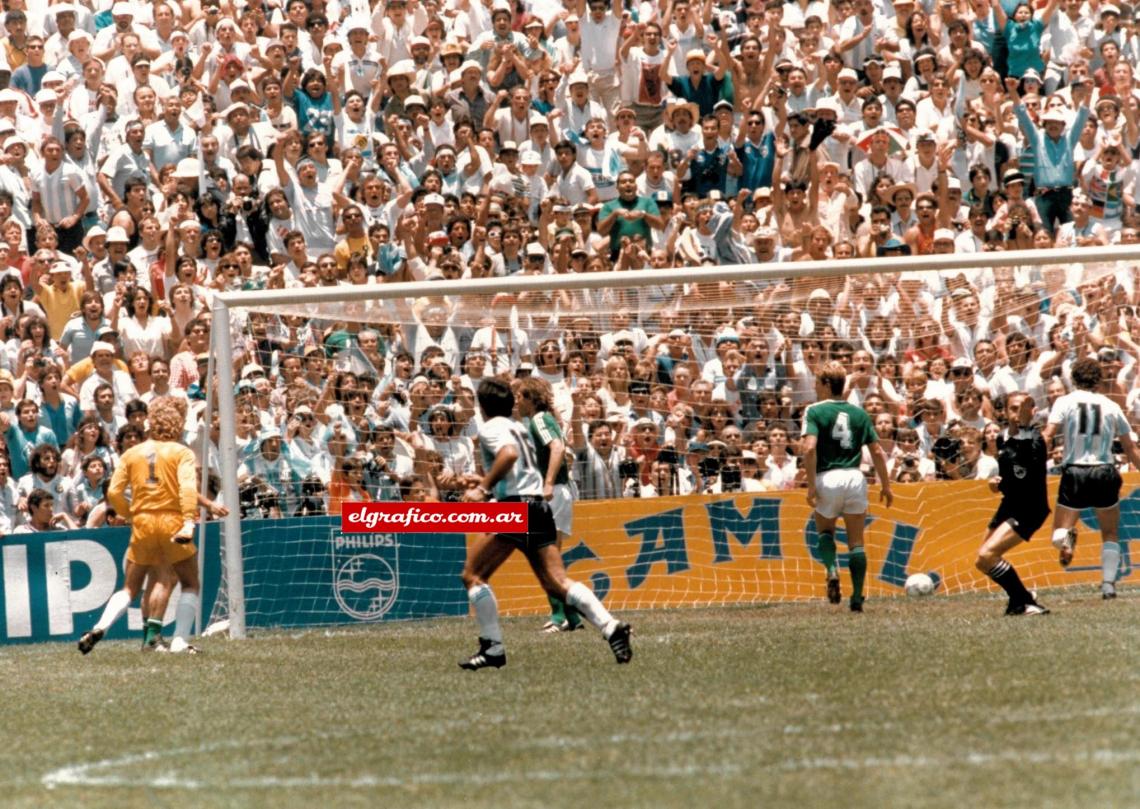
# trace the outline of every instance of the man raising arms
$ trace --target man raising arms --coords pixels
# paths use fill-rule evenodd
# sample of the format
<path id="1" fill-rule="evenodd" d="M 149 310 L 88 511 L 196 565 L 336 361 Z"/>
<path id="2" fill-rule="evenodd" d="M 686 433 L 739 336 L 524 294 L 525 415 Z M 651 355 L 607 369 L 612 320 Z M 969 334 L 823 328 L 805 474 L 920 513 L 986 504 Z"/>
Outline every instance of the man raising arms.
<path id="1" fill-rule="evenodd" d="M 138 594 L 148 570 L 166 565 L 172 565 L 183 589 L 176 610 L 175 635 L 170 645 L 170 652 L 197 653 L 186 641 L 198 609 L 200 589 L 195 547 L 192 543 L 198 499 L 194 456 L 191 450 L 178 442 L 183 430 L 184 418 L 176 400 L 163 396 L 151 403 L 148 413 L 150 428 L 148 440 L 127 450 L 116 467 L 107 492 L 108 501 L 118 514 L 131 519 L 132 530 L 123 589 L 112 595 L 93 630 L 84 634 L 78 643 L 79 650 L 86 655 L 102 639 L 106 631 L 126 610 Z M 124 495 L 129 485 L 131 492 L 130 502 Z"/>
<path id="2" fill-rule="evenodd" d="M 807 475 L 807 501 L 815 510 L 814 519 L 818 534 L 818 549 L 826 571 L 828 601 L 836 605 L 841 599 L 835 539 L 837 519 L 843 516 L 849 551 L 849 567 L 853 586 L 850 602 L 851 612 L 863 612 L 863 589 L 867 565 L 862 541 L 867 509 L 867 485 L 860 468 L 863 446 L 867 446 L 881 487 L 880 498 L 890 508 L 894 500 L 884 454 L 867 412 L 843 400 L 847 371 L 838 361 L 830 361 L 824 365 L 816 380 L 817 402 L 809 406 L 804 415 L 803 436 L 804 464 Z"/>

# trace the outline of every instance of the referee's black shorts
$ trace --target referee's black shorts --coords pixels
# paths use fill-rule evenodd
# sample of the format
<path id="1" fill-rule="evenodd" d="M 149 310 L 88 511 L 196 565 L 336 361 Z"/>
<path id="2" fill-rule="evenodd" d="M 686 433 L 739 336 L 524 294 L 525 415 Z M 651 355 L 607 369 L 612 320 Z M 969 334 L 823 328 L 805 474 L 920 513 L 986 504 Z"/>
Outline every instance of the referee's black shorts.
<path id="1" fill-rule="evenodd" d="M 496 534 L 495 536 L 512 542 L 524 552 L 535 550 L 557 543 L 557 530 L 550 505 L 542 496 L 518 496 L 504 498 L 499 502 L 525 502 L 527 506 L 528 527 L 526 532 Z"/>
<path id="2" fill-rule="evenodd" d="M 1113 464 L 1089 466 L 1069 465 L 1063 468 L 1058 493 L 1057 505 L 1074 510 L 1088 508 L 1103 509 L 1112 507 L 1118 504 L 1122 481 L 1120 474 Z"/>
<path id="3" fill-rule="evenodd" d="M 1032 509 L 1011 505 L 1004 498 L 988 525 L 990 531 L 994 530 L 1004 523 L 1009 522 L 1015 533 L 1025 541 L 1029 541 L 1035 532 L 1044 524 L 1050 513 L 1049 508 L 1039 509 Z"/>

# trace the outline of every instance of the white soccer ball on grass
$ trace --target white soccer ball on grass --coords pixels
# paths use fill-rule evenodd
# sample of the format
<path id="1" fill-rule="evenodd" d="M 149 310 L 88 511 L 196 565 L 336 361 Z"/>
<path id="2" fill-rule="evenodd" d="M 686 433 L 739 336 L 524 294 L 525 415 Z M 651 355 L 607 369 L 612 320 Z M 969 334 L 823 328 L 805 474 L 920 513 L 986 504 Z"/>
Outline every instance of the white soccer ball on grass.
<path id="1" fill-rule="evenodd" d="M 906 581 L 904 587 L 906 594 L 913 597 L 924 597 L 932 595 L 935 589 L 935 582 L 928 574 L 922 573 L 916 573 L 909 576 Z"/>

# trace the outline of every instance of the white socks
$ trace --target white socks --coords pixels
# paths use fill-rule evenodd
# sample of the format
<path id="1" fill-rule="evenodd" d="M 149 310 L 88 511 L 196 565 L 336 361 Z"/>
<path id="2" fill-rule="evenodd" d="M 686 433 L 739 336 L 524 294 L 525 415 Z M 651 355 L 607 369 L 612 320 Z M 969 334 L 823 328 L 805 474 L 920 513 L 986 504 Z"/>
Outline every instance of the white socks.
<path id="1" fill-rule="evenodd" d="M 198 593 L 183 591 L 176 608 L 175 637 L 185 640 L 189 635 L 197 615 L 200 599 Z"/>
<path id="2" fill-rule="evenodd" d="M 481 584 L 468 589 L 469 602 L 473 605 L 479 630 L 479 636 L 492 641 L 501 648 L 502 638 L 502 632 L 499 620 L 497 602 L 494 594 L 489 585 Z M 492 653 L 497 653 L 493 646 Z"/>
<path id="3" fill-rule="evenodd" d="M 593 625 L 601 631 L 604 637 L 608 638 L 618 623 L 592 591 L 580 582 L 573 582 L 567 591 L 566 603 L 575 608 Z"/>
<path id="4" fill-rule="evenodd" d="M 118 590 L 110 598 L 101 617 L 93 629 L 100 631 L 105 631 L 112 625 L 125 613 L 129 606 L 131 601 L 129 593 L 124 590 Z"/>
<path id="5" fill-rule="evenodd" d="M 1102 543 L 1101 555 L 1102 563 L 1102 582 L 1113 584 L 1117 579 L 1119 570 L 1121 553 L 1119 542 L 1106 542 Z"/>

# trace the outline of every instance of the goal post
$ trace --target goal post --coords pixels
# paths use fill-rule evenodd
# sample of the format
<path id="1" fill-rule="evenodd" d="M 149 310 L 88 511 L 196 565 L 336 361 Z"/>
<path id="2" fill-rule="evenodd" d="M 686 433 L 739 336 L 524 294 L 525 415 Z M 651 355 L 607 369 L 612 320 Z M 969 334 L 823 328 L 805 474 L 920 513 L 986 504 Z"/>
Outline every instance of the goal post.
<path id="1" fill-rule="evenodd" d="M 238 479 L 239 463 L 234 388 L 238 380 L 234 362 L 233 313 L 251 311 L 359 322 L 390 320 L 398 312 L 408 319 L 412 301 L 445 297 L 451 300 L 491 300 L 495 295 L 515 296 L 527 293 L 554 295 L 560 292 L 631 290 L 638 292 L 666 286 L 721 286 L 704 299 L 703 307 L 741 313 L 750 308 L 756 289 L 784 282 L 794 287 L 795 304 L 804 304 L 817 283 L 846 284 L 845 277 L 961 270 L 972 272 L 1002 268 L 1057 267 L 1082 280 L 1097 280 L 1140 264 L 1140 246 L 1116 246 L 1075 250 L 1060 249 L 919 256 L 888 259 L 863 259 L 594 273 L 517 275 L 511 277 L 216 293 L 213 304 L 212 348 L 216 367 L 220 431 L 219 450 L 224 501 L 230 510 L 223 527 L 225 609 L 229 633 L 234 639 L 246 636 L 246 586 L 243 565 L 243 526 Z M 595 309 L 580 312 L 601 322 L 612 314 L 597 303 Z M 567 320 L 579 312 L 563 311 L 561 315 Z M 635 316 L 652 316 L 653 312 L 636 312 Z M 257 527 L 246 520 L 247 533 Z M 789 595 L 800 598 L 800 590 Z"/>
<path id="2" fill-rule="evenodd" d="M 220 421 L 219 451 L 224 502 L 229 506 L 229 512 L 224 519 L 223 544 L 225 559 L 224 571 L 230 638 L 245 638 L 245 606 L 241 520 L 237 477 L 238 471 L 235 420 L 233 349 L 229 307 L 222 296 L 217 296 L 214 303 L 211 336 L 214 349 L 213 354 L 217 369 L 218 389 L 216 397 Z M 208 471 L 208 457 L 204 456 L 203 462 Z M 210 427 L 208 422 L 204 427 L 207 432 Z"/>

